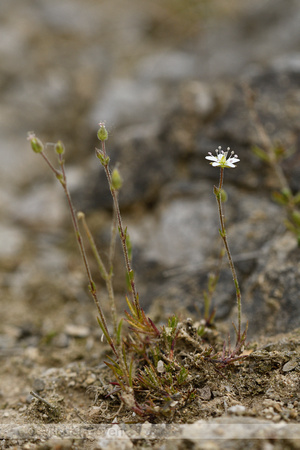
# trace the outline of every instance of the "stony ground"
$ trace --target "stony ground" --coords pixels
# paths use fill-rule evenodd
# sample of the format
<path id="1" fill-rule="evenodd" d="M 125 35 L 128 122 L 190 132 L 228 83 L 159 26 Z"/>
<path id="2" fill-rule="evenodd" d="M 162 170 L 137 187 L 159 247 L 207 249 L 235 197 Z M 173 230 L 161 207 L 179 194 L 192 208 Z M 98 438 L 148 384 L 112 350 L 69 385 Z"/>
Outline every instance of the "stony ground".
<path id="1" fill-rule="evenodd" d="M 245 84 L 257 93 L 256 108 L 269 137 L 293 151 L 282 167 L 293 192 L 299 189 L 299 144 L 300 78 L 298 49 L 300 8 L 297 1 L 204 1 L 102 1 L 51 1 L 3 0 L 0 7 L 0 140 L 1 230 L 0 249 L 0 378 L 1 447 L 6 448 L 48 449 L 57 448 L 220 448 L 299 449 L 299 312 L 299 249 L 294 235 L 285 230 L 283 208 L 272 200 L 272 194 L 278 187 L 277 175 L 253 154 L 250 147 L 261 142 L 245 99 Z M 207 274 L 216 267 L 220 247 L 217 211 L 212 189 L 219 175 L 203 158 L 220 145 L 233 148 L 241 160 L 237 169 L 225 173 L 226 211 L 229 238 L 243 293 L 243 325 L 249 320 L 247 359 L 219 372 L 209 365 L 200 370 L 190 365 L 192 376 L 203 375 L 195 382 L 196 398 L 164 425 L 148 417 L 141 429 L 138 418 L 119 405 L 117 396 L 105 398 L 111 379 L 103 363 L 109 348 L 102 342 L 62 192 L 41 159 L 30 151 L 25 134 L 32 129 L 48 143 L 62 138 L 66 145 L 67 174 L 76 209 L 85 211 L 99 246 L 106 255 L 111 219 L 111 203 L 104 176 L 94 157 L 97 123 L 105 119 L 110 133 L 108 145 L 113 164 L 118 162 L 125 183 L 119 200 L 134 246 L 133 257 L 142 305 L 158 327 L 175 311 L 183 322 L 190 316 L 195 323 L 203 316 L 203 292 L 207 287 Z M 236 320 L 234 288 L 229 270 L 224 262 L 213 302 L 220 342 L 233 330 L 231 322 Z M 124 310 L 125 285 L 121 248 L 117 248 L 114 275 L 119 314 Z M 104 286 L 97 277 L 102 298 L 106 298 Z"/>

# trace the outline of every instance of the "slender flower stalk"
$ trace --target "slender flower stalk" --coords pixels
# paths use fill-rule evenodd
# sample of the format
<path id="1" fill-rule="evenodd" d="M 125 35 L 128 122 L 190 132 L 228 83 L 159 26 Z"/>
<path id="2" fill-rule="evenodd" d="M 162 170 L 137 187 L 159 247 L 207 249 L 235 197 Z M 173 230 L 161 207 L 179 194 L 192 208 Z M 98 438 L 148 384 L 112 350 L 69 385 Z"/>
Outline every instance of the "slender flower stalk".
<path id="1" fill-rule="evenodd" d="M 228 158 L 228 154 L 230 150 L 229 147 L 226 152 L 222 151 L 220 146 L 216 151 L 216 156 L 213 156 L 211 153 L 205 158 L 212 162 L 210 164 L 215 167 L 220 167 L 220 174 L 219 185 L 218 187 L 214 186 L 214 193 L 216 197 L 218 208 L 220 224 L 220 228 L 219 232 L 224 244 L 228 259 L 235 287 L 236 293 L 237 304 L 238 312 L 238 326 L 236 330 L 237 338 L 237 345 L 241 343 L 241 294 L 240 290 L 237 276 L 233 261 L 229 247 L 225 225 L 225 218 L 223 210 L 222 202 L 222 198 L 224 175 L 224 168 L 236 168 L 235 164 L 240 161 L 238 158 L 238 156 L 231 152 Z"/>
<path id="2" fill-rule="evenodd" d="M 116 239 L 117 233 L 117 219 L 115 209 L 113 212 L 113 216 L 111 228 L 111 238 L 109 252 L 109 256 L 108 260 L 109 264 L 109 272 L 111 275 L 112 277 L 113 273 L 113 261 L 115 254 Z"/>
<path id="3" fill-rule="evenodd" d="M 71 215 L 72 222 L 74 229 L 77 241 L 82 258 L 89 282 L 89 289 L 100 316 L 99 321 L 103 332 L 108 342 L 117 357 L 118 355 L 114 343 L 109 333 L 105 317 L 98 297 L 95 283 L 92 277 L 85 250 L 82 237 L 79 228 L 77 216 L 71 198 L 67 184 L 67 180 L 65 171 L 63 153 L 64 155 L 64 147 L 61 141 L 58 141 L 55 145 L 55 150 L 58 156 L 58 160 L 61 170 L 56 169 L 51 162 L 44 151 L 44 146 L 41 141 L 37 138 L 33 132 L 29 132 L 28 137 L 32 148 L 35 153 L 40 153 L 43 158 L 62 186 L 66 195 Z"/>
<path id="4" fill-rule="evenodd" d="M 108 182 L 113 200 L 116 217 L 123 251 L 126 269 L 131 289 L 132 298 L 137 316 L 140 318 L 142 314 L 138 295 L 135 284 L 134 275 L 131 265 L 129 253 L 127 244 L 128 240 L 127 229 L 124 229 L 119 206 L 118 197 L 118 192 L 121 180 L 118 176 L 118 172 L 116 171 L 117 176 L 113 177 L 110 171 L 109 164 L 109 158 L 106 152 L 105 141 L 108 137 L 108 133 L 103 122 L 99 123 L 98 137 L 101 142 L 101 149 L 96 149 L 96 155 L 100 161 L 104 169 Z"/>
<path id="5" fill-rule="evenodd" d="M 77 213 L 77 218 L 81 221 L 88 240 L 90 244 L 92 251 L 98 266 L 99 271 L 102 277 L 105 282 L 110 304 L 113 323 L 114 332 L 115 338 L 117 335 L 117 330 L 118 326 L 117 321 L 117 316 L 115 300 L 113 287 L 112 280 L 113 273 L 111 264 L 109 273 L 106 269 L 102 259 L 99 253 L 95 242 L 91 232 L 85 218 L 85 214 L 82 212 Z M 114 236 L 111 238 L 114 239 Z"/>
<path id="6" fill-rule="evenodd" d="M 93 253 L 97 263 L 99 271 L 102 277 L 105 282 L 111 308 L 111 312 L 113 324 L 114 332 L 114 340 L 115 344 L 116 354 L 119 363 L 122 368 L 122 371 L 128 383 L 129 383 L 129 375 L 127 367 L 124 360 L 122 348 L 122 343 L 118 327 L 117 316 L 117 312 L 115 300 L 112 280 L 113 274 L 113 261 L 112 261 L 114 253 L 114 242 L 116 237 L 115 224 L 116 219 L 113 217 L 112 233 L 111 240 L 110 252 L 109 257 L 109 263 L 110 267 L 108 272 L 99 253 L 95 242 L 91 232 L 85 219 L 85 215 L 82 211 L 77 214 L 77 218 L 82 221 L 83 227 L 90 244 Z"/>

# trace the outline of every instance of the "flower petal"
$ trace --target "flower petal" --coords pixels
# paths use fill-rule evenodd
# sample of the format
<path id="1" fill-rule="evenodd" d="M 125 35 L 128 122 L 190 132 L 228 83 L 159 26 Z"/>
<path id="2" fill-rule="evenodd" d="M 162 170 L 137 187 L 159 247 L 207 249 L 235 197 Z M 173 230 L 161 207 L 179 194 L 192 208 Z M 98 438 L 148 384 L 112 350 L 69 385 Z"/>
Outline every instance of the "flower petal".
<path id="1" fill-rule="evenodd" d="M 240 161 L 240 159 L 233 157 L 234 158 L 229 158 L 227 162 L 235 163 Z"/>
<path id="2" fill-rule="evenodd" d="M 217 157 L 213 156 L 207 156 L 205 157 L 207 160 L 214 161 L 218 161 Z"/>

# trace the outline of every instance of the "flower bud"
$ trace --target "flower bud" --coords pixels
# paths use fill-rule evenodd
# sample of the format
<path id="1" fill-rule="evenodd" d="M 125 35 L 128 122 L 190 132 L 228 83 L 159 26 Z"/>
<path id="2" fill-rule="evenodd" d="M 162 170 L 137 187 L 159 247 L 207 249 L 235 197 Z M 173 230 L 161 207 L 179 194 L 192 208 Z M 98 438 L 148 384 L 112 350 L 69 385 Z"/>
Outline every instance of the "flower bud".
<path id="1" fill-rule="evenodd" d="M 58 155 L 61 154 L 63 154 L 65 150 L 64 143 L 63 145 L 62 141 L 59 140 L 55 145 L 55 150 Z"/>
<path id="2" fill-rule="evenodd" d="M 110 158 L 104 154 L 101 150 L 97 149 L 96 150 L 96 156 L 100 161 L 103 166 L 107 166 L 109 164 Z"/>
<path id="3" fill-rule="evenodd" d="M 105 127 L 104 123 L 100 123 L 99 125 L 100 127 L 97 133 L 97 136 L 100 141 L 104 141 L 108 139 L 108 133 Z"/>
<path id="4" fill-rule="evenodd" d="M 36 153 L 41 153 L 44 149 L 43 143 L 42 143 L 40 139 L 37 138 L 33 132 L 29 132 L 28 134 L 28 138 L 27 138 L 30 142 L 32 150 Z"/>
<path id="5" fill-rule="evenodd" d="M 111 180 L 112 187 L 113 189 L 118 191 L 122 186 L 122 179 L 120 174 L 117 168 L 114 168 L 112 172 L 111 178 L 112 182 Z"/>
<path id="6" fill-rule="evenodd" d="M 85 218 L 85 214 L 83 212 L 79 211 L 78 213 L 77 211 L 77 219 L 80 220 L 84 219 Z"/>

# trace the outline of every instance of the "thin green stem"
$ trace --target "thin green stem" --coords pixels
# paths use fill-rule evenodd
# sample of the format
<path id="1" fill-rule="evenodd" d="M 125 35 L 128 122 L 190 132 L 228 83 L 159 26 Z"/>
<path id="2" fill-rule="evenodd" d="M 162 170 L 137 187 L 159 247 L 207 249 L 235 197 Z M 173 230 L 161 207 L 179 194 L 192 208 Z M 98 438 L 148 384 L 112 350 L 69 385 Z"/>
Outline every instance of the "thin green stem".
<path id="1" fill-rule="evenodd" d="M 107 271 L 100 255 L 93 237 L 87 224 L 84 213 L 79 213 L 79 217 L 83 224 L 84 229 L 90 244 L 93 253 L 95 258 L 98 265 L 99 271 L 106 284 L 109 299 L 111 306 L 111 311 L 113 323 L 114 333 L 115 343 L 116 341 L 115 353 L 117 357 L 123 373 L 126 380 L 129 384 L 129 379 L 128 370 L 125 362 L 123 357 L 122 346 L 122 341 L 117 342 L 118 338 L 118 330 L 117 315 L 115 301 L 113 286 L 112 281 L 113 272 L 111 266 L 109 274 Z"/>
<path id="2" fill-rule="evenodd" d="M 122 341 L 117 342 L 118 340 L 118 330 L 117 315 L 115 301 L 112 279 L 113 274 L 112 269 L 108 273 L 96 246 L 94 239 L 92 235 L 85 219 L 85 215 L 80 212 L 79 216 L 82 221 L 84 229 L 90 244 L 93 253 L 95 258 L 98 265 L 99 271 L 106 284 L 109 299 L 111 306 L 111 311 L 113 323 L 114 333 L 114 337 L 116 344 L 116 355 L 118 359 L 123 374 L 126 379 L 127 383 L 129 383 L 129 376 L 127 367 L 123 357 L 122 346 Z"/>
<path id="3" fill-rule="evenodd" d="M 113 200 L 114 205 L 114 209 L 118 225 L 120 237 L 121 242 L 124 256 L 126 269 L 130 284 L 133 303 L 135 306 L 136 312 L 139 318 L 141 317 L 141 310 L 139 302 L 138 293 L 137 294 L 134 278 L 134 273 L 132 269 L 128 252 L 126 241 L 126 232 L 125 232 L 121 216 L 118 199 L 118 193 L 112 186 L 112 180 L 110 171 L 108 163 L 103 163 L 103 165 L 108 182 Z M 105 158 L 106 156 L 105 142 L 102 141 L 102 152 Z"/>
<path id="4" fill-rule="evenodd" d="M 117 221 L 116 212 L 114 208 L 113 213 L 113 215 L 111 229 L 111 238 L 109 252 L 109 270 L 111 274 L 113 271 L 113 261 L 115 253 L 115 248 L 117 232 Z"/>
<path id="5" fill-rule="evenodd" d="M 224 168 L 220 167 L 220 174 L 219 187 L 214 189 L 215 194 L 218 206 L 219 216 L 221 229 L 220 230 L 220 234 L 224 244 L 228 259 L 236 291 L 236 295 L 238 312 L 238 319 L 237 340 L 237 345 L 241 339 L 241 294 L 238 281 L 237 276 L 228 243 L 225 225 L 225 217 L 223 212 L 222 201 L 222 191 L 224 176 Z"/>
<path id="6" fill-rule="evenodd" d="M 105 281 L 108 276 L 105 266 L 99 253 L 95 243 L 94 239 L 86 222 L 84 213 L 80 212 L 77 215 L 78 219 L 82 221 L 83 227 L 91 247 L 93 253 L 96 260 L 101 277 L 102 277 Z"/>
<path id="7" fill-rule="evenodd" d="M 74 229 L 77 241 L 87 275 L 89 282 L 89 289 L 93 298 L 95 304 L 98 310 L 101 322 L 106 332 L 106 336 L 109 344 L 116 355 L 118 356 L 113 342 L 109 334 L 107 325 L 102 308 L 97 295 L 96 286 L 92 278 L 81 234 L 79 229 L 77 217 L 75 211 L 68 188 L 64 165 L 64 162 L 62 154 L 58 154 L 59 162 L 61 168 L 61 172 L 56 169 L 52 164 L 43 150 L 41 154 L 44 159 L 52 171 L 60 182 L 64 190 L 68 203 L 71 215 L 72 222 Z"/>
<path id="8" fill-rule="evenodd" d="M 80 220 L 82 220 L 83 227 L 91 247 L 93 253 L 97 263 L 99 271 L 102 277 L 105 282 L 111 307 L 111 311 L 113 323 L 114 332 L 115 338 L 117 335 L 117 327 L 118 329 L 117 321 L 117 317 L 115 301 L 114 292 L 112 282 L 112 270 L 108 273 L 103 262 L 101 257 L 98 251 L 96 244 L 92 235 L 85 219 L 85 215 L 83 213 L 79 213 L 78 216 Z"/>
<path id="9" fill-rule="evenodd" d="M 41 155 L 44 159 L 47 164 L 51 170 L 55 175 L 59 180 L 62 176 L 63 178 L 63 173 L 57 170 L 52 164 L 43 150 L 42 152 L 40 152 Z"/>

